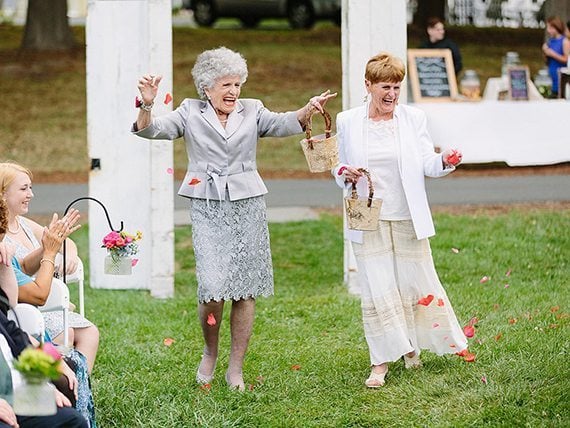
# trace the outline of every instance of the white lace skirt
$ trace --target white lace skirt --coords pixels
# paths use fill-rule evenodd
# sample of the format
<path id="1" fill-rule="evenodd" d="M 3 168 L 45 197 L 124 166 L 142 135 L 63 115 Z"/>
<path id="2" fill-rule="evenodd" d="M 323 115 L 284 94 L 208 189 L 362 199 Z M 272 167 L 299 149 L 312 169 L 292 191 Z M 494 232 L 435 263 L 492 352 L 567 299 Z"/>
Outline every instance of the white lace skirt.
<path id="1" fill-rule="evenodd" d="M 405 354 L 414 351 L 419 354 L 421 349 L 426 349 L 439 355 L 459 352 L 467 347 L 467 341 L 454 313 L 453 309 L 436 273 L 428 239 L 417 241 L 411 221 L 381 221 L 378 231 L 364 232 L 364 244 L 352 243 L 357 263 L 364 330 L 369 349 L 371 364 L 376 365 L 397 360 Z"/>
<path id="2" fill-rule="evenodd" d="M 198 299 L 200 303 L 225 300 L 237 300 L 272 295 L 274 289 L 272 264 L 265 201 L 263 196 L 234 201 L 216 201 L 191 198 L 191 209 L 192 235 L 196 262 L 196 271 L 198 286 Z"/>

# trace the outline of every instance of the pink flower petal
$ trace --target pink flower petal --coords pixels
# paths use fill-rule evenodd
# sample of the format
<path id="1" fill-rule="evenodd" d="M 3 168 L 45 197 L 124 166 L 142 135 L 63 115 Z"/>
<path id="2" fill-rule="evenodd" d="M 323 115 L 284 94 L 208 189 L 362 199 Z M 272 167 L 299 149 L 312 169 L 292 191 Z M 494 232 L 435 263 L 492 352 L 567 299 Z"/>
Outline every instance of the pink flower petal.
<path id="1" fill-rule="evenodd" d="M 166 338 L 163 340 L 163 344 L 168 347 L 170 347 L 175 341 L 174 339 L 170 338 Z"/>
<path id="2" fill-rule="evenodd" d="M 208 314 L 207 323 L 209 326 L 215 326 L 217 322 L 215 317 L 213 313 L 209 313 L 211 314 Z"/>
<path id="3" fill-rule="evenodd" d="M 440 324 L 438 323 L 433 323 L 433 328 L 435 328 L 439 327 Z"/>
<path id="4" fill-rule="evenodd" d="M 201 183 L 201 182 L 202 181 L 197 178 L 192 178 L 188 183 L 188 185 L 192 186 Z"/>
<path id="5" fill-rule="evenodd" d="M 291 367 L 292 372 L 293 371 L 299 371 L 301 368 L 301 366 L 297 364 L 293 365 Z"/>
<path id="6" fill-rule="evenodd" d="M 486 385 L 488 384 L 488 383 L 487 379 L 485 375 L 484 374 L 481 378 L 482 383 Z"/>
<path id="7" fill-rule="evenodd" d="M 164 101 L 164 104 L 169 104 L 172 100 L 173 99 L 170 93 L 166 93 Z"/>
<path id="8" fill-rule="evenodd" d="M 480 280 L 481 285 L 482 284 L 487 282 L 491 279 L 487 276 L 483 276 Z"/>
<path id="9" fill-rule="evenodd" d="M 131 263 L 133 268 L 134 267 L 138 264 L 139 259 L 132 259 Z"/>
<path id="10" fill-rule="evenodd" d="M 173 168 L 167 168 L 166 172 L 168 172 L 166 173 L 172 175 L 174 171 Z"/>
<path id="11" fill-rule="evenodd" d="M 470 338 L 474 336 L 475 334 L 475 329 L 473 326 L 469 325 L 468 325 L 463 328 L 463 331 L 466 337 Z"/>
<path id="12" fill-rule="evenodd" d="M 510 285 L 508 283 L 504 285 L 504 288 L 509 288 Z"/>
<path id="13" fill-rule="evenodd" d="M 505 274 L 505 276 L 509 277 L 511 274 L 512 270 L 510 269 L 509 268 Z"/>

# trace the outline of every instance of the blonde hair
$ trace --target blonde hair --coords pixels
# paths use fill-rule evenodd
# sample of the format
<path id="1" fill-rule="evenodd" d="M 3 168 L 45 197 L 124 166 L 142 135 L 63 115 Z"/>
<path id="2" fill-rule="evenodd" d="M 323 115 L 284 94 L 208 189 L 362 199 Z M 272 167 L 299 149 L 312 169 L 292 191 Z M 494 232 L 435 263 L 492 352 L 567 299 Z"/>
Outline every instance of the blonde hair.
<path id="1" fill-rule="evenodd" d="M 9 161 L 0 163 L 0 193 L 3 195 L 12 182 L 15 180 L 17 173 L 23 173 L 27 174 L 31 181 L 33 179 L 33 175 L 31 171 L 27 168 L 15 162 Z"/>
<path id="2" fill-rule="evenodd" d="M 382 52 L 369 59 L 366 66 L 365 73 L 365 79 L 371 82 L 372 84 L 382 82 L 399 83 L 404 79 L 406 72 L 404 63 L 398 58 L 386 52 Z"/>

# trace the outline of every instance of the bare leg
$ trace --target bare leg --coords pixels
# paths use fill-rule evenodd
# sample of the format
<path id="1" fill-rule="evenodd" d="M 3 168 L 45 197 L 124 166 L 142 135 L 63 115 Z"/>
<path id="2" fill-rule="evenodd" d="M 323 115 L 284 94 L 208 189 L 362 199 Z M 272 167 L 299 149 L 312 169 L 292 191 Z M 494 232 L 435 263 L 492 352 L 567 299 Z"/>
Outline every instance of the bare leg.
<path id="1" fill-rule="evenodd" d="M 197 383 L 208 383 L 213 377 L 217 359 L 218 353 L 219 331 L 222 319 L 224 301 L 217 302 L 213 301 L 206 303 L 200 303 L 198 309 L 200 322 L 202 329 L 205 344 L 201 362 L 198 369 L 197 378 Z M 211 313 L 216 321 L 213 326 L 208 324 L 208 318 Z"/>
<path id="2" fill-rule="evenodd" d="M 82 353 L 86 357 L 88 368 L 88 373 L 91 374 L 97 354 L 99 343 L 99 329 L 94 325 L 89 327 L 73 329 L 74 331 L 74 339 L 73 343 L 76 350 Z"/>
<path id="3" fill-rule="evenodd" d="M 244 384 L 242 370 L 244 360 L 252 330 L 255 312 L 255 299 L 247 299 L 243 300 L 233 301 L 231 315 L 231 348 L 229 364 L 226 376 L 226 380 L 229 386 L 240 390 L 244 390 Z"/>

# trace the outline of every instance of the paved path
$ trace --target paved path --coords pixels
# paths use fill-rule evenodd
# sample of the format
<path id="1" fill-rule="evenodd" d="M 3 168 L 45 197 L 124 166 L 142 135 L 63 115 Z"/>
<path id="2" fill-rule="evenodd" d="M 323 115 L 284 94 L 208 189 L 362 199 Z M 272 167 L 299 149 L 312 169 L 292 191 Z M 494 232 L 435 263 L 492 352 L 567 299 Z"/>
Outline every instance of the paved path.
<path id="1" fill-rule="evenodd" d="M 503 204 L 527 202 L 556 201 L 570 201 L 570 175 L 523 175 L 519 176 L 493 177 L 450 177 L 439 179 L 428 179 L 427 184 L 428 193 L 431 205 L 492 204 Z M 265 180 L 270 193 L 266 195 L 269 220 L 275 222 L 314 219 L 319 216 L 314 208 L 332 208 L 341 206 L 342 193 L 332 180 L 296 180 L 285 179 L 281 180 Z M 54 212 L 62 212 L 71 201 L 77 198 L 88 195 L 88 184 L 34 184 L 35 199 L 32 201 L 30 215 L 48 215 Z M 175 225 L 188 224 L 189 218 L 185 199 L 175 195 Z M 176 191 L 179 183 L 175 183 Z M 80 203 L 77 208 L 82 209 Z"/>

